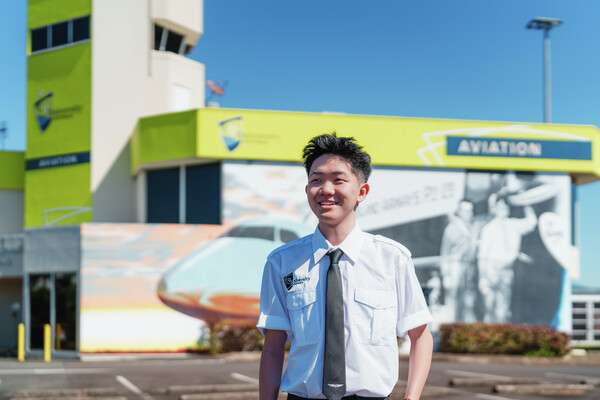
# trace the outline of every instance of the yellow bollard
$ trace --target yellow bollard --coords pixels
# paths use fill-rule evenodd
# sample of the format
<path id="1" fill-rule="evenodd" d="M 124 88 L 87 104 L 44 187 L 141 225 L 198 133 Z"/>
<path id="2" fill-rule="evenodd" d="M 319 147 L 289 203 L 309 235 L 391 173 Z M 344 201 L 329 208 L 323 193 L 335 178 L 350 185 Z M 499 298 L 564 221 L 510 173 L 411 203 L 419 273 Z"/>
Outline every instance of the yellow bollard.
<path id="1" fill-rule="evenodd" d="M 55 329 L 55 348 L 57 351 L 61 350 L 61 338 L 63 334 L 62 327 L 60 324 L 56 324 Z"/>
<path id="2" fill-rule="evenodd" d="M 19 323 L 18 326 L 18 361 L 20 362 L 24 362 L 25 360 L 25 327 L 23 323 Z"/>
<path id="3" fill-rule="evenodd" d="M 51 343 L 52 345 L 51 338 L 51 327 L 49 324 L 45 324 L 44 327 L 44 361 L 46 362 L 50 362 L 51 360 Z"/>

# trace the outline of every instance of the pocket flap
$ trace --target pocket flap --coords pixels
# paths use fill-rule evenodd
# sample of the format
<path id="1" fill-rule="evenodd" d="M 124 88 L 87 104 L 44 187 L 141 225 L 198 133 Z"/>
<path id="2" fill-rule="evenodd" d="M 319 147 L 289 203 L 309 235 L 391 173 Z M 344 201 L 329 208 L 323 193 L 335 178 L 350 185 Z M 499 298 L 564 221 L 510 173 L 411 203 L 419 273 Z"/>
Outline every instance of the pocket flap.
<path id="1" fill-rule="evenodd" d="M 287 305 L 288 309 L 293 310 L 302 308 L 308 306 L 316 301 L 316 290 L 311 290 L 309 291 L 303 291 L 291 293 L 287 294 Z"/>
<path id="2" fill-rule="evenodd" d="M 381 309 L 390 308 L 394 306 L 394 293 L 391 291 L 375 290 L 360 288 L 355 288 L 355 301 L 359 302 L 368 306 L 375 309 Z"/>

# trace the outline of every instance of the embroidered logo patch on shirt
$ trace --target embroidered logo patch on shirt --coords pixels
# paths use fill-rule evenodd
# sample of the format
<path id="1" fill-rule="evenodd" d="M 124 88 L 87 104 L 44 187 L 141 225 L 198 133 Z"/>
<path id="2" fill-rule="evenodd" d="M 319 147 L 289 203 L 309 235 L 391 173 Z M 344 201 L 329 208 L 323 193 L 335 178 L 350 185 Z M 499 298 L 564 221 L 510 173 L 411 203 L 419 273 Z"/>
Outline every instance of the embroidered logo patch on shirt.
<path id="1" fill-rule="evenodd" d="M 294 286 L 310 280 L 310 277 L 294 277 L 294 273 L 292 272 L 291 272 L 283 278 L 283 280 L 287 290 L 290 291 Z"/>

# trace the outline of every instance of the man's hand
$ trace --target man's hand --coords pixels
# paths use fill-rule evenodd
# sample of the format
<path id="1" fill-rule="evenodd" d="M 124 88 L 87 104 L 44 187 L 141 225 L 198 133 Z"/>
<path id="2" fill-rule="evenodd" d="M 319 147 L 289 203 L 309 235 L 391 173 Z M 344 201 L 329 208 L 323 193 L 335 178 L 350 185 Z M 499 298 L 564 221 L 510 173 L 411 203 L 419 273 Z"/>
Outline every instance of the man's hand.
<path id="1" fill-rule="evenodd" d="M 430 370 L 433 346 L 433 338 L 426 324 L 407 331 L 411 342 L 411 346 L 409 360 L 409 370 L 406 390 L 405 399 L 416 400 L 420 398 L 423 389 Z"/>
<path id="2" fill-rule="evenodd" d="M 259 395 L 260 400 L 276 400 L 278 396 L 284 358 L 284 352 L 287 335 L 286 331 L 274 330 L 265 330 L 265 341 L 260 362 L 259 381 Z"/>

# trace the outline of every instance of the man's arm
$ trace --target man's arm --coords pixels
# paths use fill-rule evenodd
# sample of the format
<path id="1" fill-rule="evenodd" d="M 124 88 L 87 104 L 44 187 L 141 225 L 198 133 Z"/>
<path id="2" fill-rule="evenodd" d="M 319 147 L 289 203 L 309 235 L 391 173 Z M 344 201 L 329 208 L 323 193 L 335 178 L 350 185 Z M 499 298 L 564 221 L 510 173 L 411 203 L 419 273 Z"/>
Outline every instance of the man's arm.
<path id="1" fill-rule="evenodd" d="M 521 219 L 522 222 L 521 233 L 523 235 L 527 234 L 534 230 L 537 225 L 537 216 L 535 212 L 531 206 L 527 206 L 523 208 L 525 213 L 525 218 Z"/>
<path id="2" fill-rule="evenodd" d="M 278 397 L 284 357 L 284 352 L 287 335 L 286 331 L 276 330 L 271 330 L 267 329 L 265 332 L 265 340 L 260 362 L 259 379 L 259 395 L 260 400 L 276 400 Z"/>
<path id="3" fill-rule="evenodd" d="M 404 399 L 416 400 L 420 398 L 423 389 L 430 370 L 433 345 L 433 338 L 426 324 L 408 330 L 408 335 L 411 342 L 411 346 L 409 358 L 409 368 L 408 377 L 405 395 Z"/>

